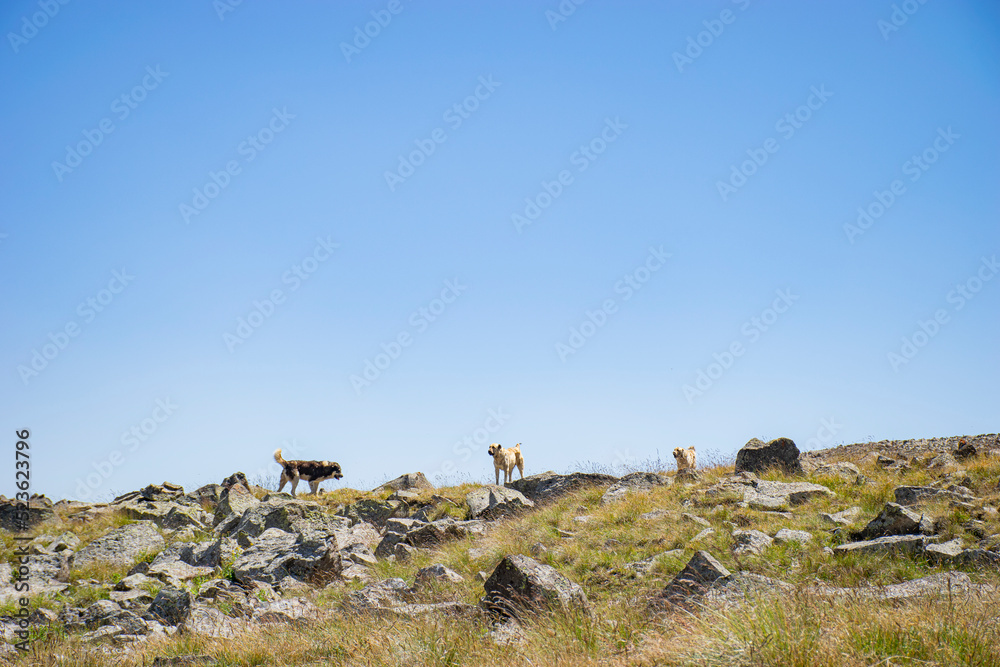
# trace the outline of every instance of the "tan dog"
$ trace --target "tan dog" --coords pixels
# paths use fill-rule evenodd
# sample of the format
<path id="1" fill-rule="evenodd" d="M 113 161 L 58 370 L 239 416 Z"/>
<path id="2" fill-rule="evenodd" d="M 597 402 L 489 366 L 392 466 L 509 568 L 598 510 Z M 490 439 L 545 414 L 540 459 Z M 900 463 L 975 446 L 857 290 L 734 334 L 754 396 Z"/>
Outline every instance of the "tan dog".
<path id="1" fill-rule="evenodd" d="M 493 457 L 496 476 L 496 484 L 499 485 L 500 470 L 504 470 L 504 483 L 505 485 L 513 480 L 513 471 L 516 465 L 520 472 L 521 479 L 523 479 L 523 474 L 524 460 L 520 450 L 520 443 L 517 443 L 514 447 L 505 449 L 495 442 L 488 449 L 488 453 Z"/>
<path id="2" fill-rule="evenodd" d="M 694 445 L 685 449 L 675 448 L 673 452 L 677 465 L 679 471 L 691 469 L 692 470 L 696 468 L 696 455 Z"/>

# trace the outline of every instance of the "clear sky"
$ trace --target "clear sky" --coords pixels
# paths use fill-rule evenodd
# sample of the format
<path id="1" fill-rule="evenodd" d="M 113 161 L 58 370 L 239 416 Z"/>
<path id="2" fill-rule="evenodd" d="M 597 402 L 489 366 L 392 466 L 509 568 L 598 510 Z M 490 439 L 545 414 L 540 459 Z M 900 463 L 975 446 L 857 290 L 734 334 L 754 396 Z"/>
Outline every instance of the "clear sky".
<path id="1" fill-rule="evenodd" d="M 1000 431 L 1000 265 L 1000 40 L 1000 10 L 994 2 L 610 2 L 252 2 L 122 3 L 21 0 L 2 3 L 0 197 L 1 419 L 10 453 L 19 429 L 30 429 L 32 490 L 54 497 L 103 498 L 167 479 L 192 488 L 241 470 L 251 477 L 275 472 L 271 454 L 340 461 L 347 485 L 362 489 L 411 470 L 485 482 L 494 478 L 487 445 L 522 443 L 528 474 L 589 462 L 607 466 L 668 453 L 677 445 L 730 456 L 750 438 L 792 437 L 803 449 L 867 440 L 973 434 Z M 0 492 L 14 493 L 13 453 Z"/>

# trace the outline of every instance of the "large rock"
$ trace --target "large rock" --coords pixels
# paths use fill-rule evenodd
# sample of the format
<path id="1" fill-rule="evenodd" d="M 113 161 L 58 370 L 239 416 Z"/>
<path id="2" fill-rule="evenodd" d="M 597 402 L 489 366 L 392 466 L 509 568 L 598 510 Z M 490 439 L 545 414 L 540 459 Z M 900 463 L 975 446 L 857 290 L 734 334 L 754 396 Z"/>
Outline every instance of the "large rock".
<path id="1" fill-rule="evenodd" d="M 831 463 L 826 463 L 818 465 L 811 473 L 818 476 L 837 476 L 848 481 L 855 482 L 860 478 L 861 472 L 857 465 L 849 462 L 835 462 Z"/>
<path id="2" fill-rule="evenodd" d="M 928 542 L 927 537 L 919 535 L 903 535 L 901 536 L 890 536 L 848 543 L 834 547 L 834 554 L 859 553 L 882 554 L 889 553 L 920 553 Z"/>
<path id="3" fill-rule="evenodd" d="M 787 498 L 789 504 L 793 506 L 805 503 L 816 497 L 829 496 L 835 495 L 830 489 L 822 485 L 804 482 L 795 482 L 791 483 L 761 480 L 755 483 L 755 491 L 763 496 Z"/>
<path id="4" fill-rule="evenodd" d="M 769 546 L 774 542 L 774 539 L 762 532 L 757 530 L 736 530 L 731 534 L 734 540 L 733 553 L 737 555 L 759 555 Z"/>
<path id="5" fill-rule="evenodd" d="M 140 495 L 151 487 L 147 487 L 137 497 L 118 503 L 122 512 L 132 519 L 143 521 L 151 521 L 161 528 L 167 530 L 175 530 L 183 528 L 191 528 L 195 530 L 207 530 L 212 524 L 213 517 L 192 499 L 186 496 L 174 495 L 171 500 L 147 499 Z M 148 494 L 154 498 L 161 498 L 167 492 L 153 491 Z M 158 484 L 156 489 L 162 489 Z"/>
<path id="6" fill-rule="evenodd" d="M 715 582 L 724 577 L 728 577 L 731 573 L 706 551 L 697 551 L 687 564 L 651 603 L 652 608 L 662 608 L 677 605 L 685 606 L 693 599 L 705 593 Z"/>
<path id="7" fill-rule="evenodd" d="M 361 522 L 366 522 L 378 527 L 383 527 L 390 518 L 405 518 L 409 513 L 409 508 L 406 503 L 398 500 L 385 500 L 363 499 L 346 506 L 337 513 L 348 518 L 352 525 Z"/>
<path id="8" fill-rule="evenodd" d="M 403 579 L 391 578 L 368 585 L 360 590 L 348 595 L 344 603 L 345 608 L 361 612 L 374 610 L 379 608 L 399 606 L 405 604 L 413 599 L 412 591 Z"/>
<path id="9" fill-rule="evenodd" d="M 934 521 L 925 515 L 916 513 L 896 503 L 888 503 L 879 515 L 868 523 L 858 536 L 867 539 L 895 535 L 907 535 L 920 534 L 929 535 L 934 533 Z"/>
<path id="10" fill-rule="evenodd" d="M 140 491 L 140 495 L 144 500 L 151 501 L 168 501 L 176 499 L 180 496 L 184 495 L 184 490 L 182 486 L 167 482 L 160 485 L 151 484 Z"/>
<path id="11" fill-rule="evenodd" d="M 836 513 L 820 513 L 820 518 L 832 524 L 843 526 L 848 526 L 855 522 L 862 512 L 860 507 L 855 506 Z"/>
<path id="12" fill-rule="evenodd" d="M 191 594 L 186 590 L 167 586 L 161 589 L 150 605 L 149 610 L 152 615 L 165 624 L 173 626 L 183 622 L 190 613 L 191 605 Z"/>
<path id="13" fill-rule="evenodd" d="M 525 555 L 507 555 L 499 564 L 483 585 L 487 594 L 483 601 L 484 607 L 493 613 L 505 617 L 516 617 L 522 610 L 571 609 L 585 612 L 589 610 L 589 604 L 583 589 L 550 566 L 541 564 Z"/>
<path id="14" fill-rule="evenodd" d="M 806 531 L 783 528 L 775 533 L 773 541 L 777 544 L 782 544 L 794 542 L 802 544 L 807 544 L 813 539 L 813 535 Z"/>
<path id="15" fill-rule="evenodd" d="M 150 566 L 179 561 L 195 567 L 206 567 L 213 568 L 218 566 L 222 559 L 222 539 L 206 542 L 183 542 L 174 544 L 158 554 Z"/>
<path id="16" fill-rule="evenodd" d="M 233 578 L 247 586 L 256 581 L 274 585 L 290 576 L 302 582 L 323 584 L 337 577 L 343 567 L 335 536 L 324 539 L 309 539 L 274 528 L 267 528 L 257 539 L 233 564 Z"/>
<path id="17" fill-rule="evenodd" d="M 422 588 L 436 584 L 456 584 L 461 583 L 465 580 L 461 575 L 442 564 L 438 563 L 427 567 L 421 568 L 416 574 L 414 588 L 417 589 Z"/>
<path id="18" fill-rule="evenodd" d="M 186 495 L 187 497 L 201 506 L 206 510 L 214 513 L 220 500 L 223 487 L 219 484 L 211 483 L 200 487 Z"/>
<path id="19" fill-rule="evenodd" d="M 735 466 L 735 472 L 747 472 L 760 473 L 775 468 L 779 469 L 787 473 L 801 473 L 802 469 L 799 459 L 800 451 L 790 438 L 779 438 L 765 443 L 755 438 L 749 441 L 737 454 Z"/>
<path id="20" fill-rule="evenodd" d="M 480 520 L 458 521 L 448 517 L 432 522 L 419 525 L 407 532 L 405 538 L 405 543 L 416 547 L 431 547 L 452 539 L 460 539 L 482 535 L 486 530 L 486 524 Z"/>
<path id="21" fill-rule="evenodd" d="M 466 502 L 469 508 L 469 518 L 489 520 L 507 516 L 512 516 L 535 506 L 535 503 L 528 499 L 520 492 L 514 489 L 491 485 L 473 490 L 466 495 Z"/>
<path id="22" fill-rule="evenodd" d="M 621 500 L 630 493 L 645 493 L 656 487 L 673 485 L 674 478 L 664 473 L 642 472 L 635 472 L 627 475 L 611 486 L 602 497 L 602 503 L 607 504 Z"/>
<path id="23" fill-rule="evenodd" d="M 189 615 L 181 627 L 185 635 L 199 635 L 212 638 L 234 638 L 245 635 L 251 628 L 249 622 L 228 616 L 221 611 L 217 609 L 203 605 L 194 605 L 191 610 Z M 216 664 L 214 660 L 204 664 Z"/>
<path id="24" fill-rule="evenodd" d="M 846 588 L 821 586 L 809 589 L 810 594 L 857 599 L 902 600 L 928 596 L 949 595 L 975 589 L 976 586 L 965 572 L 938 573 L 899 583 L 887 585 L 868 585 Z"/>
<path id="25" fill-rule="evenodd" d="M 0 528 L 9 532 L 23 532 L 31 529 L 43 522 L 53 518 L 54 514 L 51 501 L 43 496 L 35 495 L 26 503 L 12 499 L 0 498 Z"/>
<path id="26" fill-rule="evenodd" d="M 590 486 L 608 486 L 616 482 L 620 479 L 610 475 L 578 472 L 565 475 L 559 475 L 552 471 L 529 476 L 509 483 L 506 487 L 515 489 L 534 502 L 548 502 L 578 489 Z"/>
<path id="27" fill-rule="evenodd" d="M 394 555 L 395 551 L 396 545 L 402 543 L 405 538 L 404 534 L 391 532 L 387 532 L 377 546 L 374 552 L 376 558 L 386 559 L 390 556 Z"/>
<path id="28" fill-rule="evenodd" d="M 259 503 L 258 499 L 252 494 L 247 485 L 241 483 L 224 486 L 215 510 L 213 525 L 218 525 L 232 515 L 241 516 L 249 508 Z"/>
<path id="29" fill-rule="evenodd" d="M 88 544 L 75 555 L 73 566 L 78 569 L 94 564 L 107 564 L 121 566 L 130 566 L 140 557 L 160 552 L 164 548 L 165 542 L 153 523 L 147 520 L 123 526 L 110 532 Z"/>
<path id="30" fill-rule="evenodd" d="M 960 490 L 962 487 L 956 487 L 952 490 L 926 486 L 901 486 L 894 489 L 894 495 L 896 503 L 903 505 L 911 505 L 928 500 L 934 499 L 940 496 L 949 499 L 967 502 L 973 497 L 965 490 Z"/>
<path id="31" fill-rule="evenodd" d="M 407 490 L 419 491 L 420 490 L 431 490 L 435 488 L 426 478 L 422 472 L 405 474 L 378 487 L 373 489 L 373 493 L 381 493 L 390 490 L 396 491 Z"/>
<path id="32" fill-rule="evenodd" d="M 251 537 L 256 537 L 271 528 L 277 528 L 283 531 L 311 536 L 321 537 L 337 531 L 347 530 L 350 526 L 350 521 L 342 517 L 329 516 L 323 513 L 320 505 L 276 494 L 272 496 L 266 496 L 263 501 L 253 504 L 246 509 L 231 534 L 236 535 L 242 533 Z"/>

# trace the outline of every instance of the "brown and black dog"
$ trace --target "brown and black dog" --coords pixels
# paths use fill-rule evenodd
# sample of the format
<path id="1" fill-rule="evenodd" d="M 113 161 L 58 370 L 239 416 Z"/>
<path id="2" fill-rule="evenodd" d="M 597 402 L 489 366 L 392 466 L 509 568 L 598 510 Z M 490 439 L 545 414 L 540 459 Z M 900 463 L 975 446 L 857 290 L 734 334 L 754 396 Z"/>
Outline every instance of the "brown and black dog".
<path id="1" fill-rule="evenodd" d="M 321 482 L 330 479 L 340 480 L 343 476 L 340 463 L 326 461 L 283 460 L 280 447 L 274 453 L 275 461 L 283 468 L 278 489 L 279 493 L 287 482 L 291 482 L 291 495 L 295 498 L 297 485 L 300 479 L 309 483 L 311 493 L 315 495 Z"/>

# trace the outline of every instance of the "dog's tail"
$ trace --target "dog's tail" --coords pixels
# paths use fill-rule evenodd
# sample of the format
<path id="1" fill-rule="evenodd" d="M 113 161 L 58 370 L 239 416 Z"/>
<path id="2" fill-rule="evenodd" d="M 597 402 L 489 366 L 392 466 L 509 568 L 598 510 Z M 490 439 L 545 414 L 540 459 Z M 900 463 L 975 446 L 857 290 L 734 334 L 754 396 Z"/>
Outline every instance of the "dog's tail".
<path id="1" fill-rule="evenodd" d="M 284 466 L 287 462 L 283 459 L 281 453 L 282 451 L 281 447 L 274 452 L 274 459 L 279 465 Z"/>

